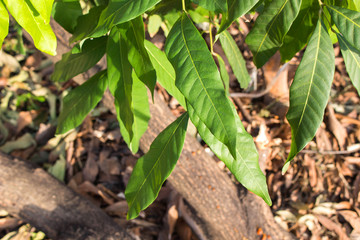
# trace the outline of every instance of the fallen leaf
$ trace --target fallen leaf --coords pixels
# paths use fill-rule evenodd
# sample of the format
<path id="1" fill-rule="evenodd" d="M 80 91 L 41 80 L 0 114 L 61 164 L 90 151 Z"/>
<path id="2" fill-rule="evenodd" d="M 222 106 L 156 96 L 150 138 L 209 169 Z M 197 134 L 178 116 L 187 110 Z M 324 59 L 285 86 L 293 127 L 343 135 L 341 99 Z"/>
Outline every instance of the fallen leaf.
<path id="1" fill-rule="evenodd" d="M 16 140 L 6 142 L 2 147 L 1 145 L 0 150 L 6 153 L 9 153 L 15 150 L 20 149 L 25 149 L 31 146 L 36 145 L 36 143 L 34 139 L 31 134 L 27 133 L 25 134 Z"/>
<path id="2" fill-rule="evenodd" d="M 23 111 L 19 113 L 19 116 L 17 121 L 17 125 L 16 134 L 18 134 L 26 127 L 32 123 L 34 118 L 36 118 L 37 115 L 38 117 L 38 112 L 34 110 L 30 110 L 32 111 Z"/>
<path id="3" fill-rule="evenodd" d="M 13 229 L 20 225 L 21 223 L 22 225 L 22 221 L 18 219 L 10 217 L 5 217 L 7 218 L 1 218 L 0 221 L 0 228 L 1 232 L 3 230 Z"/>
<path id="4" fill-rule="evenodd" d="M 82 172 L 83 172 L 83 176 L 85 181 L 94 182 L 99 172 L 99 168 L 97 162 L 96 163 L 96 158 L 97 158 L 95 154 L 91 152 L 88 152 L 88 155 L 85 166 Z"/>
<path id="5" fill-rule="evenodd" d="M 340 240 L 350 240 L 350 239 L 347 235 L 343 230 L 340 225 L 334 222 L 328 218 L 324 216 L 320 215 L 315 215 L 321 224 L 326 228 L 331 231 L 333 231 L 338 235 Z"/>
<path id="6" fill-rule="evenodd" d="M 331 132 L 333 133 L 337 140 L 339 144 L 341 150 L 345 149 L 346 141 L 347 136 L 348 136 L 347 132 L 345 128 L 336 118 L 334 110 L 332 106 L 328 104 L 327 108 L 328 114 L 328 126 Z"/>
<path id="7" fill-rule="evenodd" d="M 110 215 L 115 215 L 124 218 L 126 218 L 126 216 L 128 209 L 128 205 L 126 201 L 118 201 L 120 202 L 115 202 L 115 203 L 109 206 L 104 209 L 106 213 L 108 213 Z"/>

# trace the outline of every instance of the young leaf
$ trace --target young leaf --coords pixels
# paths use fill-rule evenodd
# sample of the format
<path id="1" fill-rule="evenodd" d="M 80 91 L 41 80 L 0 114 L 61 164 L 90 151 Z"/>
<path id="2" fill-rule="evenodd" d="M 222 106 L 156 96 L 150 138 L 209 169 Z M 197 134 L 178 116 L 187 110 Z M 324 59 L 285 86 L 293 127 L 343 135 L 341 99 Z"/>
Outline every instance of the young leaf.
<path id="1" fill-rule="evenodd" d="M 140 16 L 130 21 L 119 25 L 118 24 L 119 31 L 127 46 L 128 55 L 128 59 L 135 71 L 138 77 L 149 89 L 153 93 L 156 83 L 156 74 L 144 45 L 145 38 L 145 34 L 143 21 L 141 16 Z"/>
<path id="2" fill-rule="evenodd" d="M 128 47 L 118 27 L 116 25 L 111 31 L 108 39 L 107 48 L 107 65 L 108 69 L 109 89 L 115 98 L 115 104 L 118 117 L 118 121 L 122 123 L 126 127 L 120 129 L 122 133 L 129 136 L 129 142 L 131 142 L 133 135 L 133 127 L 134 119 L 132 105 L 132 87 L 133 83 L 132 74 L 132 67 L 128 59 Z"/>
<path id="3" fill-rule="evenodd" d="M 139 159 L 134 168 L 125 191 L 125 195 L 129 206 L 129 210 L 127 216 L 128 219 L 136 218 L 142 210 L 149 206 L 156 198 L 164 182 L 172 172 L 176 164 L 182 150 L 185 138 L 188 121 L 188 114 L 185 113 L 181 116 L 158 135 L 151 145 L 149 151 L 143 157 Z"/>
<path id="4" fill-rule="evenodd" d="M 290 105 L 289 110 L 286 116 L 291 126 L 292 138 L 291 149 L 286 163 L 283 168 L 283 173 L 286 172 L 290 162 L 298 152 L 302 150 L 306 145 L 314 136 L 323 119 L 324 112 L 329 96 L 334 74 L 335 58 L 331 40 L 325 26 L 319 18 L 315 31 L 310 40 L 305 52 L 302 60 L 296 72 L 295 77 L 290 89 Z"/>
<path id="5" fill-rule="evenodd" d="M 63 108 L 61 112 L 58 120 L 58 124 L 56 133 L 61 134 L 65 133 L 81 124 L 87 115 L 98 103 L 102 98 L 103 94 L 107 87 L 107 81 L 106 70 L 105 70 L 98 73 L 81 85 L 72 90 L 63 100 Z"/>
<path id="6" fill-rule="evenodd" d="M 266 5 L 264 10 L 256 20 L 254 27 L 249 34 L 246 39 L 246 43 L 248 44 L 250 49 L 253 54 L 253 60 L 255 64 L 258 68 L 262 67 L 268 60 L 281 46 L 283 42 L 284 37 L 290 28 L 293 22 L 297 16 L 300 9 L 301 0 L 278 0 L 276 1 L 272 1 Z"/>
<path id="7" fill-rule="evenodd" d="M 246 188 L 264 199 L 264 200 L 268 205 L 272 204 L 267 188 L 266 179 L 259 166 L 258 159 L 258 155 L 252 136 L 246 132 L 233 106 L 232 109 L 234 113 L 237 130 L 237 140 L 236 159 L 231 155 L 227 146 L 217 139 L 200 119 L 190 104 L 188 104 L 188 110 L 190 118 L 193 123 L 197 128 L 200 135 L 205 142 L 209 145 L 211 149 L 225 164 L 238 181 Z"/>
<path id="8" fill-rule="evenodd" d="M 148 122 L 150 118 L 149 104 L 147 90 L 144 84 L 139 80 L 134 71 L 132 73 L 133 84 L 132 85 L 132 100 L 133 124 L 132 129 L 133 137 L 130 141 L 130 137 L 127 131 L 121 130 L 126 128 L 125 127 L 122 121 L 119 121 L 121 133 L 124 140 L 126 142 L 133 154 L 137 153 L 139 148 L 139 143 L 140 139 L 147 129 L 148 127 Z M 119 103 L 116 107 L 118 108 Z"/>
<path id="9" fill-rule="evenodd" d="M 78 0 L 72 0 L 70 1 L 64 1 L 56 2 L 54 3 L 53 12 L 53 16 L 56 21 L 57 22 L 66 30 L 71 33 L 74 33 L 75 28 L 77 24 L 77 21 L 78 17 L 82 16 L 82 9 L 80 4 Z"/>
<path id="10" fill-rule="evenodd" d="M 342 55 L 344 59 L 346 68 L 354 86 L 357 90 L 359 95 L 360 95 L 360 51 L 354 48 L 342 35 L 338 34 L 337 35 Z"/>
<path id="11" fill-rule="evenodd" d="M 224 31 L 223 33 L 219 35 L 220 37 L 220 42 L 227 58 L 231 66 L 236 77 L 240 84 L 241 88 L 247 88 L 248 85 L 250 81 L 250 77 L 247 71 L 246 64 L 246 63 L 236 43 L 228 31 Z"/>
<path id="12" fill-rule="evenodd" d="M 30 1 L 32 5 L 45 21 L 45 23 L 49 23 L 50 22 L 50 18 L 52 10 L 52 7 L 54 0 L 30 0 Z"/>
<path id="13" fill-rule="evenodd" d="M 232 155 L 236 157 L 236 132 L 235 121 L 231 106 L 225 93 L 221 78 L 214 60 L 211 55 L 203 38 L 186 14 L 184 13 L 175 24 L 169 34 L 165 46 L 165 51 L 176 72 L 176 80 L 175 84 L 182 93 L 186 99 L 192 106 L 197 114 L 212 133 L 217 138 L 228 147 Z"/>
<path id="14" fill-rule="evenodd" d="M 218 34 L 222 32 L 228 28 L 232 23 L 234 21 L 252 9 L 256 4 L 260 0 L 227 0 L 228 7 L 228 11 L 223 14 L 220 27 L 218 31 Z"/>
<path id="15" fill-rule="evenodd" d="M 175 85 L 175 71 L 173 67 L 167 58 L 164 52 L 159 49 L 152 43 L 146 40 L 145 43 L 145 47 L 149 54 L 152 63 L 155 69 L 157 77 L 157 81 L 179 102 L 181 106 L 183 106 L 186 110 L 186 105 L 185 98 Z"/>
<path id="16" fill-rule="evenodd" d="M 230 81 L 229 77 L 224 60 L 222 58 L 219 54 L 216 54 L 217 59 L 219 64 L 220 74 L 222 80 L 225 88 L 225 92 L 228 96 L 229 90 L 229 81 Z"/>
<path id="17" fill-rule="evenodd" d="M 218 13 L 226 13 L 227 11 L 227 5 L 226 1 L 222 0 L 191 0 L 196 4 L 197 4 L 202 7 L 210 11 Z"/>
<path id="18" fill-rule="evenodd" d="M 51 77 L 53 81 L 66 81 L 71 78 L 81 73 L 86 71 L 95 65 L 102 57 L 105 54 L 107 37 L 100 37 L 102 38 L 88 39 L 86 40 L 81 47 L 80 52 L 73 53 L 69 52 L 63 55 L 61 60 L 55 64 L 54 74 Z"/>
<path id="19" fill-rule="evenodd" d="M 9 16 L 7 11 L 2 1 L 0 0 L 0 48 L 1 48 L 3 41 L 7 35 L 8 34 L 9 26 Z"/>
<path id="20" fill-rule="evenodd" d="M 326 5 L 328 6 L 326 6 L 330 13 L 333 21 L 338 29 L 347 41 L 357 49 L 360 50 L 360 12 L 359 12 L 335 6 Z"/>
<path id="21" fill-rule="evenodd" d="M 40 50 L 51 55 L 55 55 L 57 42 L 56 41 L 56 37 L 51 28 L 49 24 L 46 24 L 44 20 L 38 13 L 28 0 L 3 0 L 6 6 L 10 13 L 21 26 L 30 34 L 34 41 L 35 46 Z"/>
<path id="22" fill-rule="evenodd" d="M 283 44 L 280 49 L 281 58 L 283 62 L 290 60 L 295 54 L 305 47 L 309 40 L 316 26 L 317 21 L 319 17 L 319 5 L 318 0 L 302 0 L 301 7 L 298 15 L 284 39 Z"/>

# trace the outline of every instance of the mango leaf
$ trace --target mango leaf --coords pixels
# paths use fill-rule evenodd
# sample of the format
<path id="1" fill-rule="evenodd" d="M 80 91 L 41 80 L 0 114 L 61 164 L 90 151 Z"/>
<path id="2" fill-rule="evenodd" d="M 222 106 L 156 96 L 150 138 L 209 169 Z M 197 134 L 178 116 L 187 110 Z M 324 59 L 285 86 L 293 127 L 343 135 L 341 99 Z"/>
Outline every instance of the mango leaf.
<path id="1" fill-rule="evenodd" d="M 129 206 L 129 210 L 127 216 L 128 219 L 136 218 L 142 210 L 149 206 L 156 198 L 164 182 L 172 172 L 176 164 L 182 150 L 185 138 L 188 121 L 188 114 L 185 113 L 172 123 L 158 135 L 151 145 L 149 150 L 143 157 L 139 159 L 135 166 L 125 191 L 125 195 Z"/>
<path id="2" fill-rule="evenodd" d="M 50 18 L 52 10 L 52 5 L 53 7 L 54 0 L 30 0 L 30 1 L 32 5 L 45 21 L 45 23 L 49 23 L 50 22 Z"/>
<path id="3" fill-rule="evenodd" d="M 58 124 L 56 134 L 63 134 L 76 127 L 80 125 L 91 110 L 95 108 L 98 103 L 102 98 L 103 94 L 107 87 L 107 81 L 106 70 L 105 70 L 98 73 L 81 85 L 70 91 L 69 95 L 66 95 L 63 101 L 63 107 L 58 120 Z"/>
<path id="4" fill-rule="evenodd" d="M 152 65 L 152 63 L 146 50 L 144 44 L 145 38 L 145 34 L 143 21 L 141 16 L 140 16 L 130 21 L 119 25 L 118 26 L 119 30 L 122 37 L 127 46 L 128 55 L 128 59 L 135 71 L 138 77 L 149 89 L 153 93 L 156 83 L 156 73 Z"/>
<path id="5" fill-rule="evenodd" d="M 120 129 L 122 133 L 129 136 L 129 142 L 131 142 L 133 135 L 133 127 L 134 119 L 132 105 L 132 87 L 133 83 L 132 74 L 132 67 L 128 59 L 128 47 L 121 33 L 121 31 L 116 25 L 111 31 L 108 39 L 107 48 L 107 65 L 108 69 L 109 89 L 115 98 L 115 103 L 118 119 L 125 127 Z"/>
<path id="6" fill-rule="evenodd" d="M 202 7 L 210 11 L 218 13 L 223 13 L 227 12 L 227 5 L 226 1 L 222 0 L 193 0 L 191 1 L 195 3 Z"/>
<path id="7" fill-rule="evenodd" d="M 203 38 L 186 14 L 184 13 L 175 24 L 169 34 L 165 46 L 165 51 L 176 72 L 176 85 L 187 101 L 190 103 L 201 120 L 208 128 L 216 138 L 227 146 L 233 156 L 236 156 L 236 132 L 235 121 L 230 104 L 226 95 L 219 72 L 210 52 Z"/>
<path id="8" fill-rule="evenodd" d="M 33 7 L 29 1 L 30 0 L 3 0 L 6 6 L 10 13 L 21 26 L 30 34 L 33 39 L 35 46 L 40 50 L 51 55 L 55 55 L 57 42 L 56 41 L 56 37 L 51 28 L 49 24 L 46 24 L 44 20 Z"/>
<path id="9" fill-rule="evenodd" d="M 335 6 L 331 6 L 327 5 L 326 7 L 329 11 L 331 15 L 332 19 L 333 23 L 334 22 L 338 29 L 347 41 L 357 49 L 360 50 L 360 12 L 355 11 Z"/>
<path id="10" fill-rule="evenodd" d="M 71 51 L 67 53 L 63 54 L 62 59 L 58 62 L 55 65 L 54 73 L 51 77 L 53 81 L 66 81 L 75 76 L 88 70 L 96 64 L 103 56 L 105 54 L 107 37 L 100 37 L 102 38 L 89 39 L 85 40 L 80 49 L 76 47 Z"/>
<path id="11" fill-rule="evenodd" d="M 240 83 L 241 88 L 247 88 L 250 81 L 251 80 L 246 67 L 246 63 L 236 43 L 228 31 L 224 31 L 223 33 L 219 35 L 220 37 L 220 42 L 227 58 L 239 83 Z"/>
<path id="12" fill-rule="evenodd" d="M 218 31 L 218 35 L 219 34 L 228 28 L 232 23 L 234 21 L 238 18 L 245 14 L 253 8 L 259 0 L 227 0 L 228 8 L 228 12 L 224 13 L 222 18 L 220 27 Z"/>
<path id="13" fill-rule="evenodd" d="M 148 22 L 148 26 L 147 28 L 150 35 L 152 38 L 158 32 L 160 28 L 163 21 L 161 17 L 161 16 L 155 14 L 150 16 L 149 15 Z"/>
<path id="14" fill-rule="evenodd" d="M 253 54 L 253 60 L 255 64 L 258 68 L 262 67 L 268 60 L 281 46 L 283 42 L 284 37 L 290 28 L 293 22 L 297 16 L 300 9 L 301 0 L 278 0 L 276 1 L 272 1 L 266 5 L 264 10 L 256 20 L 254 27 L 249 34 L 246 39 L 246 43 L 248 44 L 250 49 Z"/>
<path id="15" fill-rule="evenodd" d="M 67 31 L 71 33 L 74 33 L 77 22 L 78 17 L 82 16 L 82 9 L 78 0 L 68 0 L 70 1 L 65 1 L 55 2 L 54 5 L 52 14 L 54 19 Z"/>
<path id="16" fill-rule="evenodd" d="M 0 48 L 2 45 L 3 41 L 7 35 L 8 34 L 9 26 L 9 16 L 7 11 L 2 1 L 0 1 Z"/>
<path id="17" fill-rule="evenodd" d="M 157 81 L 179 102 L 181 106 L 183 106 L 186 110 L 186 105 L 185 98 L 175 85 L 175 71 L 173 67 L 167 58 L 164 52 L 159 49 L 152 43 L 146 40 L 145 43 L 145 47 L 149 54 L 152 63 L 155 69 L 157 77 Z"/>
<path id="18" fill-rule="evenodd" d="M 236 159 L 231 155 L 227 146 L 225 145 L 214 136 L 200 119 L 190 104 L 188 102 L 188 111 L 192 122 L 197 128 L 200 135 L 206 142 L 214 153 L 221 159 L 240 183 L 249 190 L 263 198 L 268 205 L 273 205 L 267 189 L 266 179 L 259 166 L 258 159 L 258 155 L 252 136 L 246 132 L 233 106 L 232 109 L 234 113 L 237 130 L 237 140 Z"/>
<path id="19" fill-rule="evenodd" d="M 223 82 L 226 94 L 228 95 L 229 91 L 229 84 L 230 80 L 229 77 L 224 60 L 222 58 L 219 54 L 216 54 L 217 59 L 219 64 L 220 75 Z"/>
<path id="20" fill-rule="evenodd" d="M 354 48 L 342 35 L 338 34 L 337 35 L 342 55 L 344 59 L 346 68 L 354 86 L 357 90 L 359 95 L 360 95 L 360 51 Z"/>
<path id="21" fill-rule="evenodd" d="M 283 44 L 280 48 L 280 52 L 282 61 L 285 62 L 289 60 L 298 52 L 303 49 L 308 42 L 316 26 L 317 21 L 319 17 L 319 5 L 318 0 L 302 0 L 301 7 L 298 15 L 284 39 Z"/>
<path id="22" fill-rule="evenodd" d="M 314 136 L 323 119 L 324 112 L 329 96 L 334 74 L 335 58 L 331 40 L 326 28 L 321 19 L 319 19 L 315 30 L 310 40 L 305 52 L 302 60 L 296 72 L 295 77 L 290 89 L 290 105 L 289 110 L 286 116 L 291 126 L 292 138 L 291 148 L 286 162 L 283 168 L 283 173 L 286 171 L 291 161 L 299 151 L 301 151 Z"/>
<path id="23" fill-rule="evenodd" d="M 132 129 L 133 137 L 130 141 L 130 137 L 127 131 L 121 130 L 122 137 L 129 147 L 133 154 L 138 153 L 140 139 L 147 129 L 148 127 L 148 122 L 150 118 L 150 114 L 148 98 L 147 90 L 144 84 L 139 80 L 134 71 L 132 73 L 133 84 L 132 85 L 132 100 L 133 124 Z M 122 121 L 119 121 L 120 129 L 124 129 L 125 127 Z"/>

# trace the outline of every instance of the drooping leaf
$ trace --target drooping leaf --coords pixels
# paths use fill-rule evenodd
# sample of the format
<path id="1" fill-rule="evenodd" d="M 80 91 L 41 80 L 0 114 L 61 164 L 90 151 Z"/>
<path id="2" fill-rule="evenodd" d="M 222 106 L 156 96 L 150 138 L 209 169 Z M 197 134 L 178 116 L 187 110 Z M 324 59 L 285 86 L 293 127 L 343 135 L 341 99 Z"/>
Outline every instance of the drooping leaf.
<path id="1" fill-rule="evenodd" d="M 173 67 L 167 58 L 164 52 L 159 49 L 152 43 L 146 40 L 145 43 L 145 47 L 149 54 L 152 63 L 155 69 L 157 77 L 157 81 L 174 97 L 175 97 L 182 107 L 183 106 L 186 110 L 186 105 L 185 98 L 175 85 L 175 71 Z"/>
<path id="2" fill-rule="evenodd" d="M 81 85 L 70 91 L 70 93 L 64 98 L 63 103 L 63 108 L 58 119 L 57 134 L 63 134 L 76 127 L 80 125 L 88 114 L 100 101 L 107 87 L 107 79 L 106 70 L 105 70 L 98 73 Z"/>
<path id="3" fill-rule="evenodd" d="M 135 71 L 138 77 L 149 89 L 153 93 L 156 83 L 156 73 L 148 54 L 145 48 L 144 44 L 145 38 L 145 34 L 143 21 L 141 16 L 140 16 L 130 21 L 119 25 L 118 24 L 119 31 L 125 42 L 127 46 L 128 55 L 128 59 Z"/>
<path id="4" fill-rule="evenodd" d="M 300 10 L 301 0 L 279 0 L 277 1 L 271 1 L 270 3 L 266 4 L 264 10 L 259 16 L 256 20 L 254 27 L 249 34 L 246 39 L 246 43 L 248 44 L 250 49 L 253 54 L 253 60 L 255 64 L 258 68 L 262 67 L 275 52 L 281 47 L 284 38 L 298 14 L 299 10 Z"/>
<path id="5" fill-rule="evenodd" d="M 329 11 L 331 15 L 332 19 L 333 23 L 334 22 L 338 29 L 347 41 L 357 49 L 360 50 L 360 12 L 355 11 L 335 6 L 331 6 L 327 5 L 326 7 Z"/>
<path id="6" fill-rule="evenodd" d="M 216 54 L 217 59 L 219 64 L 220 75 L 224 85 L 226 94 L 228 95 L 229 93 L 229 84 L 230 80 L 229 77 L 224 60 L 222 58 L 219 54 Z"/>
<path id="7" fill-rule="evenodd" d="M 139 143 L 140 139 L 147 129 L 148 127 L 148 122 L 150 118 L 150 114 L 148 98 L 146 86 L 139 80 L 134 71 L 132 73 L 133 82 L 132 87 L 132 99 L 133 123 L 132 129 L 133 137 L 130 141 L 130 137 L 127 131 L 121 131 L 122 137 L 129 147 L 133 154 L 137 153 L 139 148 Z M 119 121 L 120 129 L 124 129 L 125 127 L 122 121 Z"/>
<path id="8" fill-rule="evenodd" d="M 302 150 L 306 145 L 314 136 L 323 119 L 324 112 L 329 96 L 335 68 L 335 57 L 330 37 L 325 26 L 322 22 L 322 20 L 318 20 L 317 25 L 307 47 L 302 60 L 296 72 L 295 77 L 290 89 L 290 105 L 289 110 L 286 116 L 291 126 L 292 138 L 291 148 L 283 172 L 288 168 L 290 162 L 298 152 Z"/>
<path id="9" fill-rule="evenodd" d="M 9 26 L 9 16 L 7 11 L 2 1 L 0 0 L 0 48 L 2 45 L 3 41 L 7 35 L 8 34 Z"/>
<path id="10" fill-rule="evenodd" d="M 227 12 L 223 15 L 220 27 L 218 31 L 218 34 L 222 32 L 228 28 L 231 24 L 234 21 L 252 9 L 256 4 L 260 0 L 227 0 L 228 8 L 228 12 Z"/>
<path id="11" fill-rule="evenodd" d="M 107 48 L 107 63 L 108 69 L 109 89 L 114 97 L 115 99 L 115 103 L 118 119 L 118 121 L 122 123 L 125 128 L 120 129 L 123 134 L 129 135 L 129 142 L 131 142 L 133 135 L 133 130 L 134 116 L 132 106 L 132 88 L 133 83 L 132 74 L 132 67 L 128 59 L 128 47 L 125 39 L 122 35 L 121 31 L 118 27 L 114 27 L 111 31 L 108 39 Z"/>
<path id="12" fill-rule="evenodd" d="M 20 25 L 30 34 L 33 39 L 35 46 L 40 50 L 51 55 L 56 55 L 56 46 L 57 44 L 55 35 L 52 30 L 49 24 L 46 24 L 43 18 L 39 15 L 35 9 L 31 4 L 29 0 L 3 0 L 7 8 L 11 14 Z"/>
<path id="13" fill-rule="evenodd" d="M 54 2 L 54 0 L 30 0 L 30 1 L 32 5 L 45 21 L 45 23 L 49 23 L 50 22 L 50 18 L 52 10 L 52 6 Z"/>
<path id="14" fill-rule="evenodd" d="M 282 61 L 285 62 L 289 60 L 298 52 L 305 47 L 309 40 L 316 26 L 317 21 L 319 17 L 319 5 L 318 0 L 302 0 L 301 7 L 298 15 L 284 39 L 283 44 L 280 48 L 280 52 Z"/>
<path id="15" fill-rule="evenodd" d="M 212 133 L 217 138 L 227 146 L 233 156 L 236 156 L 236 129 L 234 116 L 223 86 L 219 72 L 210 52 L 204 40 L 196 28 L 184 12 L 169 33 L 165 46 L 165 51 L 176 72 L 176 85 L 185 98 L 192 106 L 199 117 Z"/>
<path id="16" fill-rule="evenodd" d="M 227 12 L 227 5 L 226 1 L 222 0 L 193 0 L 191 1 L 195 3 L 202 7 L 210 11 L 218 13 L 223 13 Z"/>
<path id="17" fill-rule="evenodd" d="M 75 28 L 77 24 L 77 21 L 78 17 L 82 16 L 82 9 L 80 4 L 78 0 L 72 0 L 70 1 L 62 1 L 56 2 L 54 3 L 53 12 L 53 16 L 56 21 L 57 22 L 66 30 L 71 33 L 74 33 Z"/>
<path id="18" fill-rule="evenodd" d="M 357 90 L 359 95 L 360 95 L 360 51 L 354 48 L 344 37 L 339 34 L 337 34 L 342 55 L 343 56 L 346 68 L 354 86 Z"/>
<path id="19" fill-rule="evenodd" d="M 136 218 L 142 210 L 149 206 L 156 198 L 164 182 L 172 172 L 176 164 L 182 150 L 185 138 L 188 121 L 188 114 L 185 113 L 177 119 L 158 135 L 151 145 L 149 151 L 143 157 L 139 159 L 135 166 L 125 191 L 125 195 L 129 206 L 129 210 L 127 216 L 128 219 Z"/>
<path id="20" fill-rule="evenodd" d="M 240 84 L 241 88 L 247 88 L 248 85 L 250 81 L 250 77 L 247 71 L 246 64 L 246 63 L 236 43 L 228 31 L 225 31 L 219 35 L 220 37 L 220 41 L 221 45 L 230 64 L 237 79 Z"/>
<path id="21" fill-rule="evenodd" d="M 66 81 L 75 76 L 86 71 L 95 65 L 102 57 L 105 54 L 107 37 L 100 37 L 102 38 L 89 39 L 85 40 L 80 49 L 72 49 L 74 51 L 63 54 L 62 59 L 58 62 L 55 65 L 54 73 L 51 77 L 53 81 Z"/>

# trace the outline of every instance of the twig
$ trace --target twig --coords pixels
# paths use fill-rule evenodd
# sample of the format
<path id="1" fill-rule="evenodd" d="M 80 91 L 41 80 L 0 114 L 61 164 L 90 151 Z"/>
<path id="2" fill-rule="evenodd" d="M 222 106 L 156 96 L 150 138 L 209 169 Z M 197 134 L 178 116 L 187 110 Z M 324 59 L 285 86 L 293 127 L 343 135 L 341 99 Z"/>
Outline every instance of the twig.
<path id="1" fill-rule="evenodd" d="M 346 155 L 358 152 L 360 151 L 360 144 L 355 144 L 348 147 L 347 150 L 335 151 L 325 150 L 327 151 L 315 150 L 309 150 L 303 149 L 305 150 L 300 151 L 300 153 L 305 154 L 313 154 L 330 155 Z M 289 152 L 288 150 L 287 152 Z"/>

